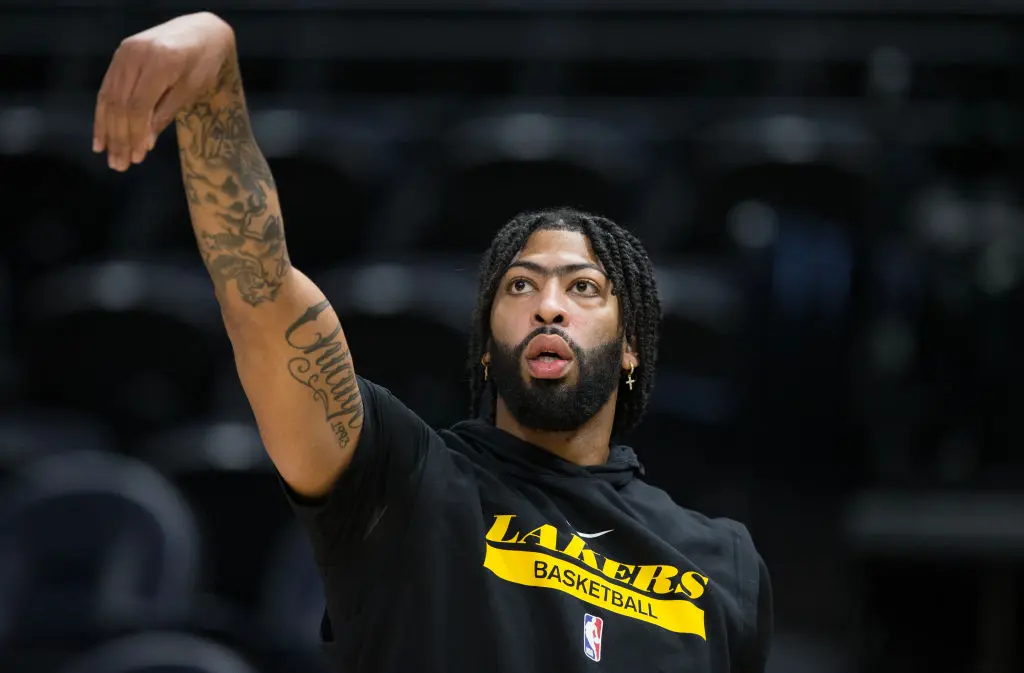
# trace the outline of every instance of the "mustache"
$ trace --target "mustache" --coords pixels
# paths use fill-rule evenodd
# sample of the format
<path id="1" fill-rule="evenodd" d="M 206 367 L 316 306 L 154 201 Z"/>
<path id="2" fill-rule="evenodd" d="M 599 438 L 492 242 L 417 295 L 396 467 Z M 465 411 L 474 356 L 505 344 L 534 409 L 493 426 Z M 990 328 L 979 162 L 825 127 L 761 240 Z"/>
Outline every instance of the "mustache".
<path id="1" fill-rule="evenodd" d="M 520 357 L 534 338 L 541 335 L 554 335 L 563 339 L 568 345 L 578 360 L 583 358 L 583 351 L 566 332 L 556 327 L 550 326 L 541 326 L 530 332 L 516 347 L 514 351 L 516 358 Z"/>

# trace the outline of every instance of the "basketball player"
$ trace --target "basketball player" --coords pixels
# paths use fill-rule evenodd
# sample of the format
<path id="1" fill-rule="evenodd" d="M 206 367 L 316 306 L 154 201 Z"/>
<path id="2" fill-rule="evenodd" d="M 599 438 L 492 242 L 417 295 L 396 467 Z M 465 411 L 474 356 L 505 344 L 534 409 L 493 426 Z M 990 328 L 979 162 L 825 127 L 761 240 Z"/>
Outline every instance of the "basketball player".
<path id="1" fill-rule="evenodd" d="M 770 576 L 745 527 L 680 508 L 663 492 L 644 483 L 635 453 L 611 439 L 637 425 L 651 392 L 660 306 L 650 262 L 638 239 L 606 219 L 569 209 L 521 215 L 502 227 L 484 256 L 470 349 L 473 418 L 440 432 L 429 427 L 385 389 L 359 377 L 338 317 L 321 291 L 290 263 L 275 182 L 250 128 L 232 29 L 214 14 L 186 15 L 127 38 L 116 51 L 98 95 L 93 144 L 119 172 L 143 161 L 163 128 L 175 122 L 185 189 L 200 253 L 210 273 L 243 386 L 288 497 L 309 532 L 329 603 L 320 633 L 340 672 L 474 671 L 530 673 L 602 670 L 612 672 L 760 673 L 765 666 L 772 629 Z"/>

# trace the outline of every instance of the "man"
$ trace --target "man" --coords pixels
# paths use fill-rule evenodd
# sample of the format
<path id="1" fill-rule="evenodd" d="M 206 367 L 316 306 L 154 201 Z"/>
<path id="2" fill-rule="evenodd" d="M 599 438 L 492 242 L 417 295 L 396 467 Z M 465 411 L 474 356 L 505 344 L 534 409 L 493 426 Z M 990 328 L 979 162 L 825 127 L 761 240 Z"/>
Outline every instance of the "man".
<path id="1" fill-rule="evenodd" d="M 119 171 L 142 161 L 162 129 L 175 120 L 183 175 L 198 246 L 213 280 L 240 376 L 266 447 L 311 538 L 329 602 L 321 633 L 339 671 L 586 671 L 599 664 L 605 671 L 761 672 L 771 637 L 771 590 L 767 571 L 743 525 L 686 511 L 637 477 L 643 472 L 632 450 L 611 441 L 638 423 L 651 390 L 660 310 L 651 265 L 637 238 L 605 219 L 569 210 L 522 215 L 503 227 L 485 255 L 471 346 L 473 419 L 438 433 L 382 388 L 358 377 L 337 316 L 320 290 L 289 263 L 275 183 L 249 126 L 232 31 L 221 19 L 206 13 L 184 16 L 126 39 L 116 52 L 98 96 L 93 146 Z"/>

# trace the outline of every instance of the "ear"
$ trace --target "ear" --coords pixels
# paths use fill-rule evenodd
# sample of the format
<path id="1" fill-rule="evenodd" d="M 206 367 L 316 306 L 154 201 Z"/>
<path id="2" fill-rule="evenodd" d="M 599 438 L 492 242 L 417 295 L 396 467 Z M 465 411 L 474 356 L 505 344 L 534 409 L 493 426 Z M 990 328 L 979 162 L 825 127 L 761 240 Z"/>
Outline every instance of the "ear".
<path id="1" fill-rule="evenodd" d="M 621 362 L 623 370 L 629 370 L 633 368 L 639 367 L 640 363 L 635 343 L 635 339 L 632 340 L 624 338 L 622 346 L 622 358 Z"/>
<path id="2" fill-rule="evenodd" d="M 489 352 L 485 352 L 481 358 L 480 362 L 485 365 L 489 365 L 491 358 L 491 356 Z"/>

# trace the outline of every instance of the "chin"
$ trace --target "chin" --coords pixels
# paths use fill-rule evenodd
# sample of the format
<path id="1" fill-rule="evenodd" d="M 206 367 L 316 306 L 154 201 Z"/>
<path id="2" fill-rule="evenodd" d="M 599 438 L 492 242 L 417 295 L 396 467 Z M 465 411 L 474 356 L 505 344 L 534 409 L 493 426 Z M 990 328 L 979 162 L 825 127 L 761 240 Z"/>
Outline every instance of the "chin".
<path id="1" fill-rule="evenodd" d="M 575 382 L 570 373 L 556 379 L 542 378 L 536 378 L 527 373 L 524 377 L 524 382 L 527 387 L 552 388 L 564 387 L 567 388 L 575 386 Z"/>

